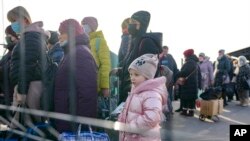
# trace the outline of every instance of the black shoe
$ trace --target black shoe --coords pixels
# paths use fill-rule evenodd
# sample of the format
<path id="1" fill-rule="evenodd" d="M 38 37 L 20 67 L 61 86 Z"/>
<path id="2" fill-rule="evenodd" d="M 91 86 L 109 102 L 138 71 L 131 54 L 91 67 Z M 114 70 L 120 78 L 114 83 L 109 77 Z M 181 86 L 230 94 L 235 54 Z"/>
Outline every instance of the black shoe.
<path id="1" fill-rule="evenodd" d="M 223 107 L 224 105 L 224 107 L 228 105 L 227 103 L 224 103 Z"/>
<path id="2" fill-rule="evenodd" d="M 176 110 L 174 111 L 176 112 L 180 112 L 184 110 L 180 108 Z"/>
<path id="3" fill-rule="evenodd" d="M 187 116 L 187 110 L 181 110 L 183 111 L 179 114 Z"/>
<path id="4" fill-rule="evenodd" d="M 193 110 L 189 110 L 188 114 L 186 115 L 192 117 L 194 116 L 194 111 Z"/>

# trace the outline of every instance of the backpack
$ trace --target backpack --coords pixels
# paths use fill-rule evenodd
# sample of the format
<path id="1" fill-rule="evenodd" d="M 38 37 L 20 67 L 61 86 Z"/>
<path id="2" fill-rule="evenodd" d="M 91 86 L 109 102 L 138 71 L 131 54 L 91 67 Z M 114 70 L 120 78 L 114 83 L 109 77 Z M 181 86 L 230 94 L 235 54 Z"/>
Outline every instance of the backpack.
<path id="1" fill-rule="evenodd" d="M 111 69 L 116 68 L 118 65 L 118 56 L 116 54 L 111 51 L 110 52 L 110 57 L 111 65 Z M 101 40 L 102 39 L 98 38 L 96 40 L 96 44 L 95 48 L 96 46 L 96 50 L 97 56 L 99 51 L 100 46 L 100 42 Z"/>

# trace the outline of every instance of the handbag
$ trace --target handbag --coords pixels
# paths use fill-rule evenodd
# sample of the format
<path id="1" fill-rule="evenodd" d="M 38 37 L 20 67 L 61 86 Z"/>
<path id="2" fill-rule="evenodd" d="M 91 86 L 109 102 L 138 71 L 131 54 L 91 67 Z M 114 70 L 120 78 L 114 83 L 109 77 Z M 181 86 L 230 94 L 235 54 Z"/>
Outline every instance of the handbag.
<path id="1" fill-rule="evenodd" d="M 108 135 L 109 134 L 98 132 L 96 132 L 92 131 L 91 127 L 89 125 L 89 131 L 85 131 L 81 132 L 81 124 L 79 124 L 77 133 L 68 132 L 64 132 L 59 135 L 59 141 L 110 141 L 110 139 Z"/>
<path id="2" fill-rule="evenodd" d="M 177 80 L 177 84 L 182 85 L 184 85 L 186 81 L 186 78 L 184 77 L 179 77 Z"/>
<path id="3" fill-rule="evenodd" d="M 186 81 L 187 79 L 188 81 L 188 78 L 198 69 L 196 68 L 186 77 L 179 77 L 176 82 L 178 85 L 184 85 Z"/>

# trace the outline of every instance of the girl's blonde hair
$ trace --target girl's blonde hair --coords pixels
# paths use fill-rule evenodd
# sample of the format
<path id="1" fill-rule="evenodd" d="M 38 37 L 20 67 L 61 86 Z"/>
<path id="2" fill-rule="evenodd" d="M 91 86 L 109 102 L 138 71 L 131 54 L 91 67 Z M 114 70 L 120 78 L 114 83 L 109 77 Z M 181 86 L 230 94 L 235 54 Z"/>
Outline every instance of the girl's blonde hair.
<path id="1" fill-rule="evenodd" d="M 17 19 L 22 18 L 26 19 L 29 23 L 32 23 L 30 16 L 28 12 L 25 8 L 21 6 L 18 6 L 12 9 L 7 13 L 7 17 L 10 22 L 15 22 Z"/>

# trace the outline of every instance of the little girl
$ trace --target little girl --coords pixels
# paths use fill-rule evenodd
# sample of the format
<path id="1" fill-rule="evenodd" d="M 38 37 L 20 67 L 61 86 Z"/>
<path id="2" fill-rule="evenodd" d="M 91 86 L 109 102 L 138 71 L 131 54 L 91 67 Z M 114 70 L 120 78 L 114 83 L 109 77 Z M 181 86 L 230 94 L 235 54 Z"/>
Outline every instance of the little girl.
<path id="1" fill-rule="evenodd" d="M 132 85 L 131 92 L 127 98 L 124 108 L 122 112 L 119 116 L 118 121 L 124 123 L 130 127 L 142 129 L 146 133 L 152 131 L 154 131 L 148 134 L 138 134 L 126 132 L 121 132 L 119 137 L 120 141 L 160 141 L 160 125 L 159 125 L 162 120 L 162 115 L 163 105 L 165 105 L 167 101 L 167 91 L 165 86 L 166 78 L 164 77 L 154 78 L 157 69 L 158 63 L 158 59 L 156 55 L 150 54 L 146 54 L 134 60 L 130 65 L 128 70 L 130 74 L 130 77 Z"/>

